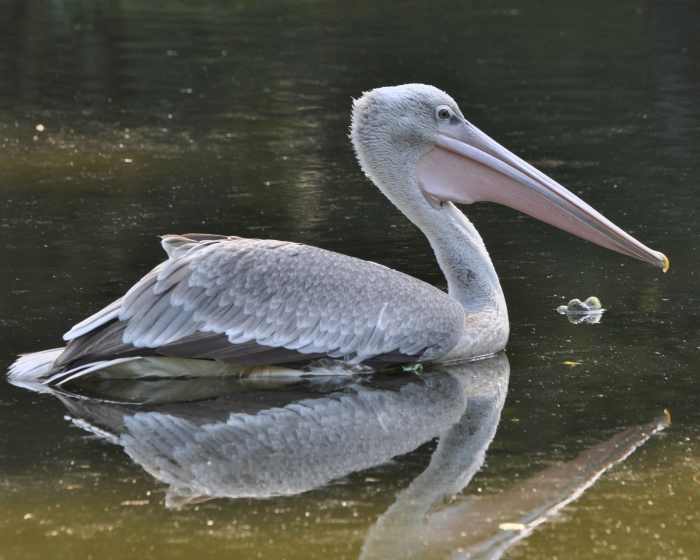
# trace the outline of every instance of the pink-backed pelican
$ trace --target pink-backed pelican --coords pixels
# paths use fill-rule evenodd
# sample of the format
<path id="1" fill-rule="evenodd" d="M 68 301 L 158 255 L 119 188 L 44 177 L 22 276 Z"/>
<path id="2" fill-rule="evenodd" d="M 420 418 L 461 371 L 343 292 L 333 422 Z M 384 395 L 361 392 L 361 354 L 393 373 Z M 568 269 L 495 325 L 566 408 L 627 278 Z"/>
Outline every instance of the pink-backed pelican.
<path id="1" fill-rule="evenodd" d="M 70 329 L 64 336 L 66 347 L 21 356 L 10 369 L 11 378 L 43 378 L 55 383 L 94 371 L 106 364 L 152 356 L 208 359 L 244 367 L 277 365 L 294 366 L 324 357 L 377 367 L 385 364 L 469 359 L 493 354 L 505 347 L 509 333 L 508 311 L 498 277 L 481 237 L 467 217 L 454 205 L 490 201 L 509 206 L 589 241 L 667 270 L 669 262 L 665 255 L 643 245 L 562 186 L 509 151 L 466 120 L 453 98 L 429 85 L 409 84 L 371 90 L 353 102 L 351 138 L 361 169 L 398 209 L 426 235 L 448 284 L 447 293 L 417 279 L 375 263 L 298 243 L 203 234 L 165 235 L 161 241 L 168 258 L 139 280 L 126 294 Z"/>

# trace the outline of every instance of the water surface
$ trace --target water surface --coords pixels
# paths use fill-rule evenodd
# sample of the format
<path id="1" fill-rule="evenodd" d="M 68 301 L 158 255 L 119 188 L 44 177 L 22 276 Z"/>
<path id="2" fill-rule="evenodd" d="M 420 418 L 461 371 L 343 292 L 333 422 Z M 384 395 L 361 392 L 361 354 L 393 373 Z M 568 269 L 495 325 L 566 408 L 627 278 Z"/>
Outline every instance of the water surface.
<path id="1" fill-rule="evenodd" d="M 358 435 L 348 431 L 347 450 L 358 461 L 284 495 L 225 497 L 168 508 L 168 485 L 104 435 L 122 430 L 107 419 L 83 416 L 54 396 L 0 385 L 0 558 L 191 558 L 356 558 L 392 547 L 391 520 L 413 490 L 434 473 L 462 473 L 430 497 L 435 505 L 411 518 L 411 536 L 442 522 L 455 529 L 446 550 L 425 539 L 409 549 L 428 557 L 459 556 L 477 541 L 468 513 L 513 503 L 531 512 L 537 506 L 512 497 L 547 477 L 583 484 L 565 466 L 602 464 L 663 421 L 663 409 L 670 409 L 674 422 L 624 461 L 609 469 L 580 497 L 503 554 L 510 558 L 693 558 L 700 555 L 700 461 L 697 374 L 699 367 L 697 179 L 700 169 L 700 13 L 693 2 L 590 2 L 572 7 L 549 1 L 523 6 L 501 2 L 361 3 L 197 2 L 59 2 L 6 0 L 0 3 L 0 217 L 4 274 L 0 275 L 2 359 L 8 365 L 17 352 L 56 346 L 66 328 L 116 297 L 162 257 L 157 234 L 194 231 L 295 240 L 380 262 L 444 287 L 426 240 L 361 176 L 346 138 L 351 98 L 374 86 L 413 81 L 432 83 L 452 93 L 472 122 L 573 190 L 645 243 L 670 255 L 672 266 L 668 275 L 582 242 L 503 208 L 486 205 L 466 210 L 482 232 L 504 286 L 512 324 L 507 378 L 487 403 L 494 434 L 481 465 L 477 442 L 454 462 L 439 463 L 448 428 L 469 421 L 469 402 L 480 394 L 467 384 L 460 389 L 465 401 L 452 409 L 427 388 L 456 379 L 450 372 L 426 372 L 425 377 L 314 384 L 252 391 L 259 408 L 383 390 L 401 408 L 403 391 L 412 387 L 435 406 L 410 418 L 425 429 L 414 441 L 388 429 L 382 454 L 357 451 Z M 572 325 L 554 309 L 572 297 L 598 296 L 608 311 L 597 325 Z M 106 434 L 91 435 L 65 416 L 101 426 Z"/>

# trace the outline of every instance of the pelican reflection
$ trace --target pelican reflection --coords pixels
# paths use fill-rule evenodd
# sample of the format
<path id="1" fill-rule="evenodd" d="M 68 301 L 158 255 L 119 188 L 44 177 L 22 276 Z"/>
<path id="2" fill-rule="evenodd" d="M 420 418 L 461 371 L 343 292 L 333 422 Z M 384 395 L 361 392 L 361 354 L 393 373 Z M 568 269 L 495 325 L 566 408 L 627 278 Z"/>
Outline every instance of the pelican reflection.
<path id="1" fill-rule="evenodd" d="M 199 383 L 211 388 L 209 380 L 133 382 L 136 386 L 157 392 L 159 403 L 140 405 L 80 398 L 56 391 L 77 425 L 117 444 L 148 473 L 167 485 L 166 505 L 171 507 L 212 498 L 261 498 L 300 494 L 350 474 L 379 465 L 410 452 L 436 437 L 443 439 L 465 423 L 489 401 L 496 412 L 479 418 L 484 427 L 478 431 L 483 442 L 473 448 L 482 455 L 495 432 L 508 381 L 509 367 L 505 354 L 486 360 L 447 367 L 417 375 L 386 374 L 379 376 L 342 378 L 331 382 L 298 381 L 272 391 L 254 384 L 226 380 L 229 393 L 208 400 L 184 403 L 163 401 L 182 398 L 183 394 L 196 395 Z M 123 381 L 117 393 L 135 396 Z M 464 453 L 471 454 L 471 448 L 464 447 Z M 103 385 L 98 392 L 106 394 Z"/>
<path id="2" fill-rule="evenodd" d="M 555 464 L 493 495 L 474 495 L 464 491 L 482 466 L 498 427 L 507 393 L 510 370 L 506 355 L 497 355 L 489 360 L 445 366 L 417 375 L 388 374 L 368 376 L 330 377 L 326 379 L 263 381 L 222 379 L 216 387 L 204 379 L 153 381 L 105 381 L 96 391 L 114 400 L 97 400 L 40 384 L 40 390 L 53 393 L 64 403 L 74 424 L 123 448 L 127 456 L 167 487 L 165 505 L 172 509 L 216 498 L 265 498 L 296 495 L 314 490 L 351 474 L 382 465 L 437 438 L 438 443 L 425 470 L 403 489 L 367 531 L 359 554 L 362 559 L 467 557 L 472 558 L 496 558 L 588 488 L 611 466 L 623 460 L 653 434 L 670 424 L 666 413 L 649 424 L 628 428 L 589 448 L 570 461 Z"/>

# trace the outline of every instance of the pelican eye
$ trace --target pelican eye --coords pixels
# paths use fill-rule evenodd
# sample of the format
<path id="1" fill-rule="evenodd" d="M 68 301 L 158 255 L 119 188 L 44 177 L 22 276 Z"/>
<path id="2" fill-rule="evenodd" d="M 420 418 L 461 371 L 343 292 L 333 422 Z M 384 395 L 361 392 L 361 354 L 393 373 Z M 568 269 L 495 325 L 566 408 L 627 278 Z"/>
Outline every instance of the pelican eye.
<path id="1" fill-rule="evenodd" d="M 439 120 L 444 120 L 442 121 L 449 120 L 452 116 L 452 111 L 448 108 L 450 107 L 443 106 L 439 106 L 436 111 L 436 115 Z"/>

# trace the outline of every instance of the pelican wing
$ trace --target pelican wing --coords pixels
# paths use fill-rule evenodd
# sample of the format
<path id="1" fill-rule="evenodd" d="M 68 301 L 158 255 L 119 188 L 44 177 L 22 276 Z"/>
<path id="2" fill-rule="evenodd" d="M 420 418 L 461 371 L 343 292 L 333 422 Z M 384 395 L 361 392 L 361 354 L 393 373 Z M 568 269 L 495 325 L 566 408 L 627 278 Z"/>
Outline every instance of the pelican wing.
<path id="1" fill-rule="evenodd" d="M 65 364 L 89 358 L 153 353 L 157 354 L 224 359 L 249 365 L 292 362 L 322 356 L 345 359 L 357 363 L 370 360 L 409 361 L 442 356 L 456 344 L 464 326 L 464 313 L 460 305 L 441 291 L 426 283 L 380 265 L 310 246 L 287 242 L 191 234 L 183 236 L 165 236 L 162 244 L 170 257 L 145 276 L 121 298 L 74 327 L 64 337 L 69 343 L 59 362 Z"/>

